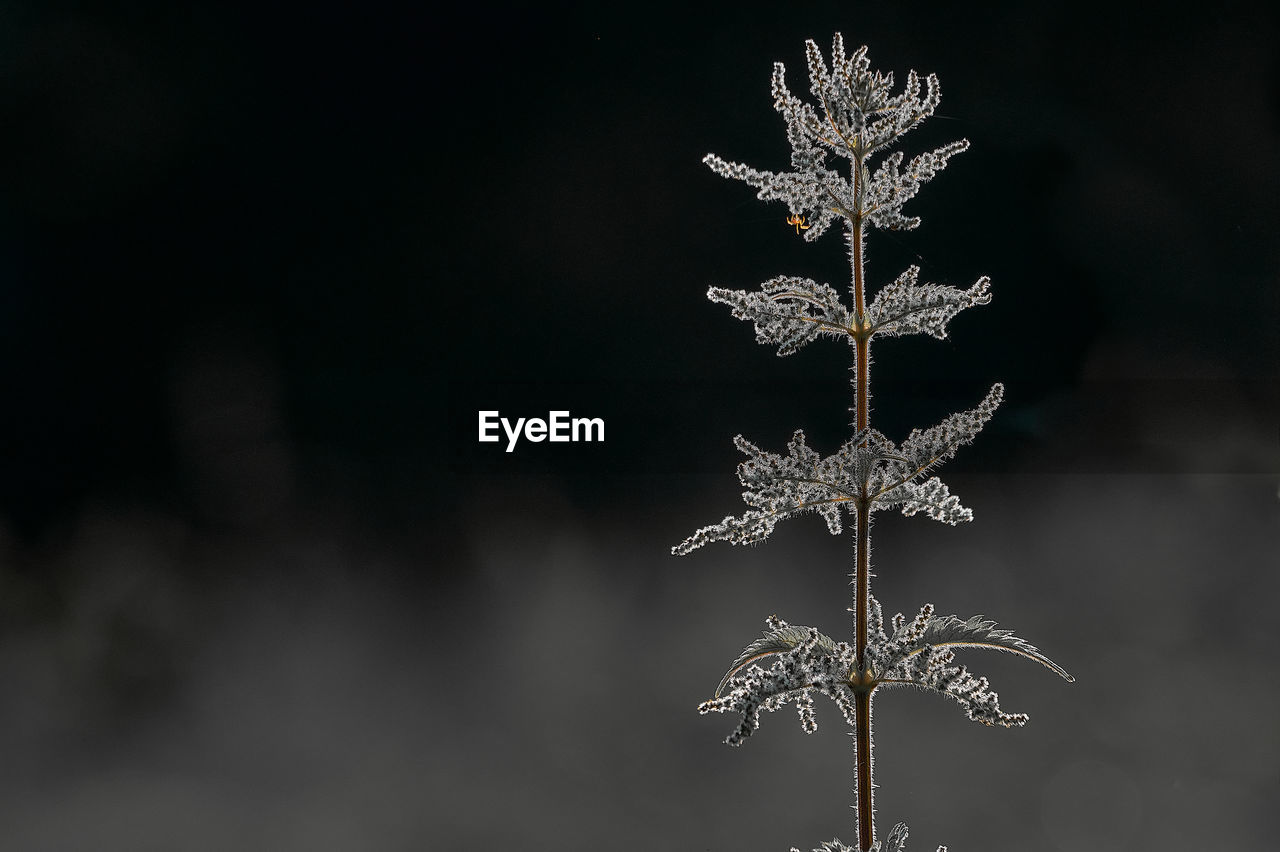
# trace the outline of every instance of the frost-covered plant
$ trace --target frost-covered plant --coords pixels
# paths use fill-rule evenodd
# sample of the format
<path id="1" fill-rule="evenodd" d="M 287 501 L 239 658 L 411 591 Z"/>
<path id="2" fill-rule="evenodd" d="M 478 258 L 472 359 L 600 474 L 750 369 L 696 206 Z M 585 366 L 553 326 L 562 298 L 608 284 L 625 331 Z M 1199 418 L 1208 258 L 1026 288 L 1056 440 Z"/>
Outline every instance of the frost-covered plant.
<path id="1" fill-rule="evenodd" d="M 1069 681 L 1071 676 L 1028 643 L 982 617 L 938 616 L 927 603 L 910 622 L 899 613 L 887 627 L 870 586 L 870 522 L 873 511 L 895 508 L 954 525 L 973 517 L 932 471 L 978 434 L 1001 402 L 1004 387 L 996 383 L 975 409 L 951 415 L 931 428 L 914 430 L 898 445 L 869 425 L 869 349 L 874 338 L 920 333 L 945 339 L 949 321 L 962 309 L 991 300 L 986 276 L 967 289 L 920 282 L 915 265 L 881 288 L 868 305 L 864 285 L 864 228 L 914 229 L 921 221 L 903 213 L 903 205 L 969 143 L 963 139 L 905 161 L 902 152 L 886 153 L 873 171 L 869 162 L 935 111 L 941 97 L 937 78 L 909 73 L 903 91 L 892 95 L 893 77 L 871 71 L 865 46 L 846 56 L 841 34 L 835 34 L 830 67 L 815 42 L 806 42 L 812 105 L 788 91 L 783 63 L 773 65 L 772 94 L 792 148 L 790 172 L 762 171 L 709 154 L 704 160 L 716 174 L 748 183 L 763 201 L 780 201 L 789 208 L 786 223 L 812 242 L 839 220 L 844 229 L 852 275 L 850 308 L 834 287 L 791 275 L 772 278 L 757 292 L 709 288 L 709 299 L 730 306 L 735 317 L 753 322 L 758 340 L 788 355 L 821 336 L 843 340 L 854 350 L 855 435 L 829 457 L 809 448 L 803 431 L 796 431 L 784 454 L 767 452 L 738 435 L 734 444 L 748 457 L 737 469 L 749 511 L 698 530 L 672 551 L 683 556 L 710 542 L 757 543 L 768 537 L 779 521 L 802 513 L 819 513 L 832 535 L 842 532 L 846 511 L 852 520 L 855 546 L 853 643 L 838 642 L 811 627 L 792 626 L 771 615 L 764 635 L 746 646 L 699 712 L 737 712 L 742 720 L 726 741 L 736 747 L 759 727 L 761 713 L 794 703 L 806 733 L 816 730 L 813 694 L 829 696 L 854 732 L 859 850 L 902 852 L 907 827 L 899 822 L 882 841 L 875 838 L 872 792 L 872 698 L 879 688 L 911 686 L 940 694 L 960 704 L 969 718 L 987 725 L 1021 726 L 1028 717 L 1003 711 L 987 682 L 956 663 L 954 648 L 986 648 L 1013 653 L 1039 662 Z M 851 848 L 834 839 L 814 852 L 850 852 Z"/>

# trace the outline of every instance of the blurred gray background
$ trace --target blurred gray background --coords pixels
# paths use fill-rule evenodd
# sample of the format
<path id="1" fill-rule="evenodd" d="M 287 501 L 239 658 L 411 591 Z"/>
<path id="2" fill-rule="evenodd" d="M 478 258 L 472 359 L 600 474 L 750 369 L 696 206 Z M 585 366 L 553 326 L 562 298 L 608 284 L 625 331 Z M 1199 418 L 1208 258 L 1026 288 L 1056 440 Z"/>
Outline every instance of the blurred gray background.
<path id="1" fill-rule="evenodd" d="M 908 154 L 963 136 L 973 145 L 912 202 L 920 230 L 869 237 L 869 280 L 880 285 L 914 262 L 930 280 L 962 286 L 990 274 L 995 300 L 956 319 L 950 340 L 888 340 L 875 348 L 873 423 L 895 438 L 976 403 L 994 380 L 1008 386 L 1002 412 L 941 474 L 977 518 L 962 529 L 883 513 L 874 528 L 876 593 L 888 610 L 990 615 L 1075 673 L 1075 685 L 1014 657 L 966 657 L 1031 724 L 1015 731 L 978 727 L 942 698 L 908 690 L 878 694 L 875 710 L 878 828 L 909 822 L 912 850 L 1270 850 L 1280 819 L 1275 633 L 1280 541 L 1280 79 L 1276 13 L 1264 3 L 930 6 L 856 2 L 688 7 L 506 4 L 434 10 L 403 3 L 0 3 L 0 847 L 9 850 L 780 850 L 854 838 L 851 745 L 832 706 L 818 702 L 819 732 L 804 737 L 791 710 L 773 715 L 740 751 L 721 745 L 734 720 L 694 712 L 769 613 L 845 636 L 852 545 L 811 516 L 786 523 L 760 548 L 714 546 L 677 560 L 668 549 L 696 528 L 740 511 L 733 434 L 779 449 L 797 426 L 827 453 L 848 436 L 847 354 L 826 341 L 781 360 L 703 294 L 709 284 L 748 288 L 779 273 L 845 280 L 840 238 L 801 243 L 775 207 L 700 165 L 707 150 L 766 169 L 785 168 L 787 145 L 767 90 L 771 62 L 786 61 L 794 91 L 805 92 L 803 39 L 868 44 L 875 68 L 939 73 L 945 98 L 937 116 L 904 140 Z M 607 420 L 604 444 L 478 444 L 477 410 L 529 418 L 557 408 Z"/>

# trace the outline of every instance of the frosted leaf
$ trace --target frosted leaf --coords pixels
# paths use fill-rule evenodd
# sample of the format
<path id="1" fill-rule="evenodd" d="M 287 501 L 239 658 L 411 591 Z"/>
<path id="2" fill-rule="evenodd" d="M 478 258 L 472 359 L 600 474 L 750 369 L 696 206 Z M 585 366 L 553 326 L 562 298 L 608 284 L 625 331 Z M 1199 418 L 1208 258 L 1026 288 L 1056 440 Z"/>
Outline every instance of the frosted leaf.
<path id="1" fill-rule="evenodd" d="M 887 665 L 886 660 L 891 657 L 895 659 L 907 656 L 909 651 L 920 647 L 920 642 L 933 616 L 934 605 L 926 603 L 921 609 L 913 621 L 908 624 L 900 613 L 894 616 L 894 634 L 884 644 L 879 653 L 881 665 Z"/>
<path id="2" fill-rule="evenodd" d="M 869 594 L 869 615 L 868 624 L 869 638 L 873 641 L 887 642 L 888 638 L 884 631 L 883 624 L 883 613 L 881 605 L 873 594 Z M 849 611 L 853 611 L 851 607 Z"/>
<path id="3" fill-rule="evenodd" d="M 748 645 L 736 659 L 722 678 L 715 692 L 715 697 L 719 697 L 727 682 L 743 667 L 767 656 L 788 651 L 796 647 L 808 636 L 810 628 L 798 626 L 792 626 L 771 619 L 768 623 L 769 628 L 765 634 Z M 835 653 L 836 642 L 824 634 L 818 633 L 818 647 L 827 653 Z"/>
<path id="4" fill-rule="evenodd" d="M 899 459 L 890 459 L 880 472 L 884 480 L 875 497 L 875 502 L 879 508 L 901 507 L 902 513 L 909 516 L 922 511 L 934 519 L 952 525 L 972 520 L 972 512 L 963 506 L 940 479 L 932 477 L 922 482 L 916 481 L 929 471 L 954 455 L 959 446 L 971 441 L 991 418 L 1003 397 L 1003 385 L 997 382 L 975 409 L 951 415 L 939 424 L 926 430 L 915 429 L 895 452 Z"/>
<path id="5" fill-rule="evenodd" d="M 912 622 L 908 623 L 902 613 L 895 614 L 892 620 L 893 634 L 887 637 L 884 630 L 872 631 L 869 637 L 868 654 L 869 665 L 877 672 L 877 677 L 884 677 L 905 659 L 927 647 L 922 638 L 927 634 L 929 626 L 934 619 L 934 608 L 932 604 L 924 604 Z"/>
<path id="6" fill-rule="evenodd" d="M 785 84 L 785 65 L 775 62 L 771 84 L 775 109 L 782 115 L 788 126 L 788 135 L 795 146 L 799 140 L 803 145 L 817 146 L 843 157 L 852 157 L 860 142 L 859 134 L 865 129 L 867 106 L 884 94 L 891 79 L 870 73 L 864 46 L 851 57 L 845 57 L 842 39 L 837 33 L 833 55 L 833 73 L 828 71 L 820 50 L 813 41 L 806 41 L 806 58 L 810 73 L 810 90 L 817 104 L 817 109 L 794 96 Z"/>
<path id="7" fill-rule="evenodd" d="M 947 335 L 947 323 L 962 310 L 977 304 L 990 303 L 990 279 L 984 276 L 967 290 L 933 284 L 917 285 L 919 267 L 912 265 L 894 281 L 881 289 L 867 309 L 874 333 L 879 336 L 896 336 L 914 333 L 924 333 L 943 340 Z"/>
<path id="8" fill-rule="evenodd" d="M 909 685 L 945 695 L 963 706 L 969 718 L 989 725 L 1020 726 L 1026 722 L 1026 714 L 1007 714 L 1000 710 L 997 693 L 991 691 L 985 678 L 975 677 L 962 666 L 953 665 L 955 655 L 951 648 L 964 647 L 985 648 L 1013 653 L 1036 661 L 1069 681 L 1075 680 L 1066 671 L 1043 655 L 1036 647 L 1016 636 L 1011 631 L 997 628 L 996 623 L 978 616 L 963 620 L 955 616 L 934 616 L 932 604 L 925 604 L 912 622 L 907 623 L 900 613 L 893 618 L 895 629 L 892 637 L 884 638 L 882 633 L 869 643 L 867 655 L 879 686 Z"/>
<path id="9" fill-rule="evenodd" d="M 997 383 L 975 409 L 954 414 L 931 429 L 916 429 L 897 447 L 888 442 L 877 449 L 879 464 L 870 471 L 868 486 L 873 495 L 872 510 L 900 508 L 906 517 L 922 512 L 936 521 L 953 525 L 973 520 L 973 511 L 965 508 L 941 479 L 935 476 L 919 481 L 923 476 L 956 453 L 956 449 L 972 440 L 992 416 L 1004 398 L 1005 386 Z"/>
<path id="10" fill-rule="evenodd" d="M 811 166 L 794 172 L 780 173 L 758 170 L 739 163 L 727 161 L 714 154 L 707 154 L 703 160 L 713 171 L 724 177 L 743 181 L 758 190 L 757 197 L 763 200 L 784 202 L 793 216 L 803 216 L 809 228 L 803 231 L 804 239 L 811 241 L 824 233 L 837 214 L 837 209 L 852 206 L 851 184 L 836 173 L 822 166 L 819 158 Z"/>
<path id="11" fill-rule="evenodd" d="M 942 170 L 952 156 L 967 149 L 969 145 L 968 140 L 958 140 L 933 151 L 916 156 L 902 169 L 903 153 L 899 151 L 888 155 L 877 170 L 871 175 L 867 190 L 864 210 L 873 224 L 880 228 L 896 230 L 916 228 L 920 223 L 919 217 L 908 218 L 902 214 L 902 205 L 916 195 L 922 185 Z"/>
<path id="12" fill-rule="evenodd" d="M 732 544 L 752 544 L 762 541 L 770 535 L 779 520 L 797 512 L 802 507 L 796 507 L 793 511 L 780 513 L 763 511 L 750 511 L 739 517 L 727 516 L 719 523 L 700 528 L 680 544 L 672 548 L 673 555 L 684 556 L 712 541 L 728 541 Z"/>
<path id="13" fill-rule="evenodd" d="M 919 77 L 915 71 L 910 71 L 903 92 L 895 98 L 891 98 L 878 110 L 883 117 L 872 124 L 864 143 L 868 151 L 873 152 L 879 150 L 896 141 L 926 118 L 932 115 L 940 103 L 941 97 L 939 79 L 933 74 L 929 74 L 925 81 L 925 91 L 922 97 Z"/>
<path id="14" fill-rule="evenodd" d="M 998 694 L 991 689 L 986 677 L 974 677 L 964 666 L 954 667 L 943 664 L 933 666 L 933 671 L 925 675 L 926 688 L 940 693 L 960 704 L 969 719 L 988 726 L 1021 727 L 1029 720 L 1025 713 L 1006 713 L 1000 709 Z"/>
<path id="15" fill-rule="evenodd" d="M 824 518 L 832 535 L 841 533 L 840 504 L 853 498 L 837 455 L 824 459 L 806 445 L 804 432 L 797 429 L 788 445 L 788 456 L 783 456 L 762 450 L 739 435 L 735 439 L 735 446 L 750 458 L 738 466 L 739 481 L 747 488 L 742 499 L 754 509 L 737 518 L 730 516 L 717 524 L 700 529 L 673 550 L 676 555 L 685 555 L 711 541 L 727 540 L 734 544 L 753 543 L 767 538 L 779 520 L 805 512 L 816 512 Z"/>
<path id="16" fill-rule="evenodd" d="M 987 620 L 979 615 L 963 620 L 953 615 L 931 618 L 920 639 L 920 646 L 981 648 L 1016 654 L 1037 662 L 1054 672 L 1069 682 L 1074 682 L 1075 678 L 1041 652 L 1033 645 L 1018 637 L 1010 630 L 997 628 L 995 621 Z"/>
<path id="17" fill-rule="evenodd" d="M 972 510 L 961 505 L 958 497 L 951 495 L 947 486 L 937 476 L 920 483 L 906 482 L 876 497 L 876 505 L 881 508 L 900 507 L 903 514 L 908 517 L 923 512 L 934 520 L 951 525 L 972 521 Z"/>
<path id="18" fill-rule="evenodd" d="M 797 710 L 804 733 L 809 734 L 816 733 L 817 725 L 811 690 L 803 690 L 798 695 L 795 700 Z"/>
<path id="19" fill-rule="evenodd" d="M 725 739 L 729 745 L 737 747 L 759 727 L 761 712 L 774 711 L 791 702 L 796 702 L 803 730 L 811 734 L 817 727 L 812 704 L 812 692 L 817 691 L 832 697 L 851 726 L 854 713 L 848 675 L 855 662 L 854 650 L 845 643 L 834 643 L 814 628 L 787 628 L 802 631 L 802 636 L 792 647 L 772 652 L 773 662 L 767 671 L 754 663 L 729 675 L 715 698 L 702 703 L 698 709 L 700 714 L 734 712 L 741 714 L 741 724 Z M 788 643 L 795 637 L 789 634 Z"/>
<path id="20" fill-rule="evenodd" d="M 782 276 L 765 281 L 759 293 L 710 287 L 708 294 L 709 300 L 730 306 L 734 317 L 753 321 L 757 342 L 777 346 L 779 356 L 790 355 L 822 334 L 850 340 L 851 316 L 833 288 L 804 278 Z"/>
<path id="21" fill-rule="evenodd" d="M 948 649 L 926 646 L 917 653 L 900 658 L 896 663 L 883 670 L 878 669 L 880 658 L 892 659 L 892 649 L 868 647 L 868 654 L 877 662 L 877 688 L 905 685 L 940 694 L 960 704 L 970 719 L 991 726 L 1017 727 L 1025 724 L 1028 718 L 1025 714 L 1010 714 L 1000 710 L 998 694 L 991 690 L 986 678 L 973 676 L 965 667 L 954 665 L 954 652 Z"/>
<path id="22" fill-rule="evenodd" d="M 960 445 L 971 442 L 994 414 L 1003 398 L 1003 384 L 995 383 L 984 399 L 974 409 L 953 414 L 934 427 L 924 430 L 914 429 L 897 451 L 908 459 L 914 475 L 924 472 L 953 456 Z"/>
<path id="23" fill-rule="evenodd" d="M 774 108 L 782 114 L 786 123 L 788 138 L 793 148 L 793 166 L 801 171 L 802 165 L 796 163 L 795 155 L 799 155 L 804 166 L 812 165 L 814 157 L 821 157 L 822 149 L 819 144 L 827 146 L 834 153 L 841 153 L 841 146 L 833 145 L 830 140 L 814 131 L 823 125 L 813 107 L 790 93 L 785 80 L 785 66 L 780 62 L 774 62 L 771 77 L 771 93 L 774 99 Z"/>

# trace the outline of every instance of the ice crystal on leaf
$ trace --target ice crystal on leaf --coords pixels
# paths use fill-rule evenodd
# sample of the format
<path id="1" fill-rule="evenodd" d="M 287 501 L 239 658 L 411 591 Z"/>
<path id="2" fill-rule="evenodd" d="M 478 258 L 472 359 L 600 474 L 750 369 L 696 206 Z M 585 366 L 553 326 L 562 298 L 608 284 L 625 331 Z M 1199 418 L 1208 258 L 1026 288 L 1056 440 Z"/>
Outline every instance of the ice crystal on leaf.
<path id="1" fill-rule="evenodd" d="M 715 698 L 719 698 L 730 679 L 743 667 L 764 657 L 789 651 L 808 638 L 810 628 L 792 626 L 774 616 L 767 620 L 768 629 L 764 636 L 750 643 L 734 661 L 719 683 L 715 693 Z M 816 647 L 824 653 L 831 654 L 836 653 L 836 642 L 829 637 L 819 633 Z"/>
<path id="2" fill-rule="evenodd" d="M 951 415 L 938 425 L 926 430 L 914 430 L 886 463 L 885 474 L 893 483 L 876 491 L 875 506 L 880 508 L 901 507 L 903 514 L 908 516 L 923 512 L 935 520 L 953 525 L 972 520 L 972 511 L 960 505 L 958 498 L 950 494 L 948 487 L 935 476 L 920 483 L 920 477 L 955 454 L 958 447 L 971 441 L 994 414 L 1003 397 L 1003 385 L 997 382 L 976 409 Z"/>
<path id="3" fill-rule="evenodd" d="M 780 520 L 805 512 L 816 512 L 822 516 L 833 535 L 842 531 L 840 504 L 853 499 L 852 483 L 848 475 L 856 449 L 852 440 L 840 452 L 825 459 L 808 447 L 803 430 L 797 430 L 788 445 L 788 455 L 783 456 L 762 450 L 740 435 L 735 438 L 735 446 L 750 458 L 738 466 L 739 481 L 747 488 L 742 499 L 754 509 L 737 518 L 729 516 L 719 523 L 700 529 L 673 550 L 676 555 L 685 555 L 712 541 L 727 540 L 734 544 L 753 543 L 767 538 Z"/>
<path id="4" fill-rule="evenodd" d="M 922 332 L 942 340 L 947 337 L 947 323 L 962 310 L 971 306 L 990 303 L 990 279 L 985 275 L 967 290 L 935 284 L 918 285 L 919 266 L 911 266 L 893 282 L 881 288 L 869 306 L 868 312 L 873 332 L 876 336 L 896 336 Z"/>
<path id="5" fill-rule="evenodd" d="M 909 72 L 904 90 L 892 96 L 893 75 L 871 71 L 865 45 L 846 57 L 843 37 L 835 34 L 830 68 L 815 42 L 805 42 L 811 92 L 817 107 L 794 95 L 787 87 L 785 65 L 775 62 L 771 82 L 775 109 L 782 115 L 792 150 L 790 172 L 763 171 L 710 154 L 703 161 L 720 176 L 743 181 L 756 189 L 761 200 L 784 202 L 793 216 L 804 216 L 810 225 L 803 238 L 812 242 L 824 233 L 835 218 L 866 218 L 878 227 L 900 229 L 916 228 L 920 219 L 904 217 L 900 207 L 918 192 L 921 185 L 942 169 L 950 157 L 968 147 L 963 139 L 916 157 L 903 170 L 901 153 L 891 154 L 870 178 L 865 171 L 866 158 L 900 138 L 934 112 L 940 101 L 938 78 L 930 73 L 923 84 L 915 71 Z M 846 177 L 826 166 L 827 155 L 864 162 L 864 172 Z M 855 186 L 857 180 L 869 183 L 860 193 Z"/>
<path id="6" fill-rule="evenodd" d="M 909 230 L 918 227 L 921 221 L 919 217 L 907 217 L 902 214 L 902 205 L 917 194 L 921 186 L 944 168 L 950 157 L 967 149 L 969 145 L 968 140 L 958 140 L 933 151 L 921 154 L 912 159 L 905 169 L 901 168 L 904 156 L 901 151 L 890 154 L 870 178 L 864 212 L 872 223 L 880 228 L 894 230 Z"/>
<path id="7" fill-rule="evenodd" d="M 795 701 L 804 731 L 812 734 L 817 728 L 811 693 L 820 692 L 832 698 L 850 725 L 854 724 L 853 696 L 848 675 L 856 665 L 854 649 L 846 643 L 838 643 L 811 627 L 793 627 L 773 617 L 768 621 L 770 628 L 764 638 L 749 645 L 723 680 L 715 698 L 702 703 L 698 709 L 701 714 L 731 712 L 741 713 L 741 723 L 725 740 L 729 745 L 737 747 L 759 727 L 761 712 L 773 711 Z M 769 670 L 749 661 L 763 656 L 774 656 Z"/>
<path id="8" fill-rule="evenodd" d="M 996 628 L 996 623 L 977 616 L 964 620 L 952 615 L 936 617 L 932 604 L 925 604 L 910 623 L 899 613 L 893 618 L 893 635 L 886 634 L 878 602 L 871 603 L 877 617 L 868 623 L 873 637 L 867 648 L 867 663 L 874 673 L 876 687 L 906 685 L 941 694 L 961 704 L 969 718 L 987 725 L 1022 726 L 1027 720 L 1026 714 L 1009 714 L 1001 711 L 997 694 L 990 689 L 986 679 L 972 675 L 964 666 L 953 665 L 955 658 L 953 648 L 982 648 L 1008 652 L 1034 660 L 1069 681 L 1075 679 L 1035 647 L 1007 630 Z"/>
<path id="9" fill-rule="evenodd" d="M 712 287 L 707 293 L 709 300 L 730 306 L 734 317 L 751 321 L 755 324 L 757 342 L 777 346 L 779 356 L 790 355 L 823 334 L 847 339 L 851 322 L 850 312 L 844 306 L 834 288 L 805 278 L 782 276 L 766 281 L 758 293 Z"/>

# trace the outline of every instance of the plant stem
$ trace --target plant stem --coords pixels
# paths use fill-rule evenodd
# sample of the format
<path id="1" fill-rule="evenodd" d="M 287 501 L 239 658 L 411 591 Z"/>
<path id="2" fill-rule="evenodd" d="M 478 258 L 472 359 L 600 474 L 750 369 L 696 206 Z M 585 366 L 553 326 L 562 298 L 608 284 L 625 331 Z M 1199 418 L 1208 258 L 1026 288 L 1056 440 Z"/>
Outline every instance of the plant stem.
<path id="1" fill-rule="evenodd" d="M 855 308 L 855 431 L 866 429 L 869 421 L 869 323 L 865 313 L 862 216 L 863 200 L 862 157 L 855 157 L 853 164 L 854 211 L 850 221 L 849 237 Z M 860 848 L 865 852 L 871 849 L 874 835 L 872 784 L 871 689 L 863 686 L 855 695 L 855 746 L 858 824 Z M 866 482 L 862 481 L 856 502 L 855 581 L 855 627 L 859 685 L 864 684 L 866 665 L 865 654 L 868 642 L 869 600 L 870 588 L 869 553 L 870 499 Z"/>

